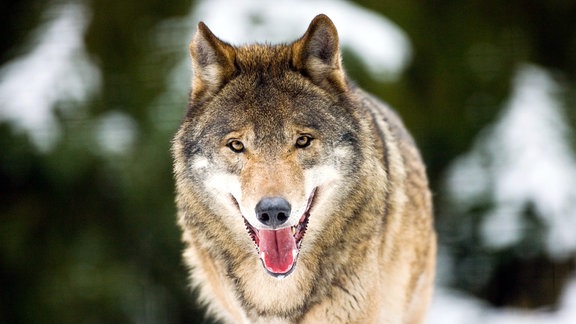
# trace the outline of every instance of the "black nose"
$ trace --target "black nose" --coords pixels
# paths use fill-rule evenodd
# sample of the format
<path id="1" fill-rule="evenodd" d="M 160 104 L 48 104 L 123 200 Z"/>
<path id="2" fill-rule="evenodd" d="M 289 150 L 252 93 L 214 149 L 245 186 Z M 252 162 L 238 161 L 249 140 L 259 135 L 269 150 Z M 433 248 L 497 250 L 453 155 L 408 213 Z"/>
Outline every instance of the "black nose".
<path id="1" fill-rule="evenodd" d="M 286 222 L 290 215 L 291 207 L 288 201 L 283 198 L 279 197 L 266 197 L 261 200 L 255 207 L 257 218 L 261 223 L 272 228 L 276 228 Z"/>

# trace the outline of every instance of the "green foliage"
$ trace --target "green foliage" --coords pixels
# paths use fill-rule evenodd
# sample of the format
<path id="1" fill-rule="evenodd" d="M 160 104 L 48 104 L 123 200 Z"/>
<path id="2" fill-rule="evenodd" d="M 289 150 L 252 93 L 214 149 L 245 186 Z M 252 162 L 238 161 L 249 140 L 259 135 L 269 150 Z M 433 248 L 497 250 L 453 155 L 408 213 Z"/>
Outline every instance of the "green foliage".
<path id="1" fill-rule="evenodd" d="M 26 136 L 17 133 L 10 124 L 0 124 L 0 270 L 0 322 L 49 323 L 106 322 L 162 323 L 190 322 L 202 315 L 195 309 L 180 256 L 180 234 L 176 227 L 169 145 L 171 137 L 185 108 L 185 92 L 178 102 L 164 102 L 174 106 L 154 107 L 158 98 L 166 89 L 167 75 L 178 59 L 178 53 L 155 51 L 154 31 L 158 23 L 189 12 L 189 2 L 94 1 L 89 7 L 92 11 L 92 20 L 86 36 L 87 47 L 100 66 L 103 78 L 99 96 L 72 110 L 55 108 L 61 133 L 55 146 L 47 152 L 39 153 Z M 112 154 L 102 149 L 97 136 L 99 119 L 109 111 L 120 111 L 136 121 L 136 138 L 126 152 Z M 153 109 L 168 110 L 165 117 L 152 113 Z"/>

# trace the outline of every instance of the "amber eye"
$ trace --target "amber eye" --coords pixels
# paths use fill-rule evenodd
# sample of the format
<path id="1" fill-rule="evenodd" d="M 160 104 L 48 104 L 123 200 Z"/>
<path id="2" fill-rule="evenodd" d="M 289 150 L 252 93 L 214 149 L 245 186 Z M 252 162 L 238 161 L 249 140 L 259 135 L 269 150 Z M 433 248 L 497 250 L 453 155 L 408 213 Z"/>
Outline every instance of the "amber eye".
<path id="1" fill-rule="evenodd" d="M 311 143 L 312 139 L 312 137 L 308 135 L 302 135 L 297 138 L 295 145 L 298 148 L 304 148 L 308 147 Z"/>
<path id="2" fill-rule="evenodd" d="M 227 145 L 233 152 L 237 153 L 241 153 L 243 152 L 245 148 L 243 143 L 241 141 L 237 140 L 230 140 L 227 144 Z"/>

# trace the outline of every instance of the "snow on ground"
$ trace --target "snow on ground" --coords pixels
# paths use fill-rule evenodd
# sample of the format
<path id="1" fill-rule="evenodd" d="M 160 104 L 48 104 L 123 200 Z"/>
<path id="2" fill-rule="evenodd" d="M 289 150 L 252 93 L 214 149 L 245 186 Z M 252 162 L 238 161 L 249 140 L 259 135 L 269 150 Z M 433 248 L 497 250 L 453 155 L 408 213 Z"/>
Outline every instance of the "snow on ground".
<path id="1" fill-rule="evenodd" d="M 500 309 L 495 309 L 490 307 L 481 301 L 471 296 L 442 287 L 436 289 L 434 297 L 427 321 L 428 324 L 541 324 L 571 324 L 575 323 L 576 317 L 576 274 L 569 282 L 566 287 L 560 303 L 558 311 L 539 310 L 531 311 L 508 308 Z"/>

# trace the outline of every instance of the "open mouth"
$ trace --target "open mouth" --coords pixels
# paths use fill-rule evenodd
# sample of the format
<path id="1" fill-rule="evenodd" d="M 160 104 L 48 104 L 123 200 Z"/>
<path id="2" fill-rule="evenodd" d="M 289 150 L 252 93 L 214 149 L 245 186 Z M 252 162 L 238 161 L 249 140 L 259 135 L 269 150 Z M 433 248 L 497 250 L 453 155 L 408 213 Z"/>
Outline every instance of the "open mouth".
<path id="1" fill-rule="evenodd" d="M 276 277 L 281 278 L 285 277 L 293 271 L 295 266 L 302 242 L 307 227 L 310 214 L 310 210 L 316 190 L 316 187 L 310 195 L 306 208 L 298 223 L 290 227 L 272 230 L 257 229 L 251 225 L 244 219 L 248 233 L 256 245 L 263 265 L 267 272 Z"/>

